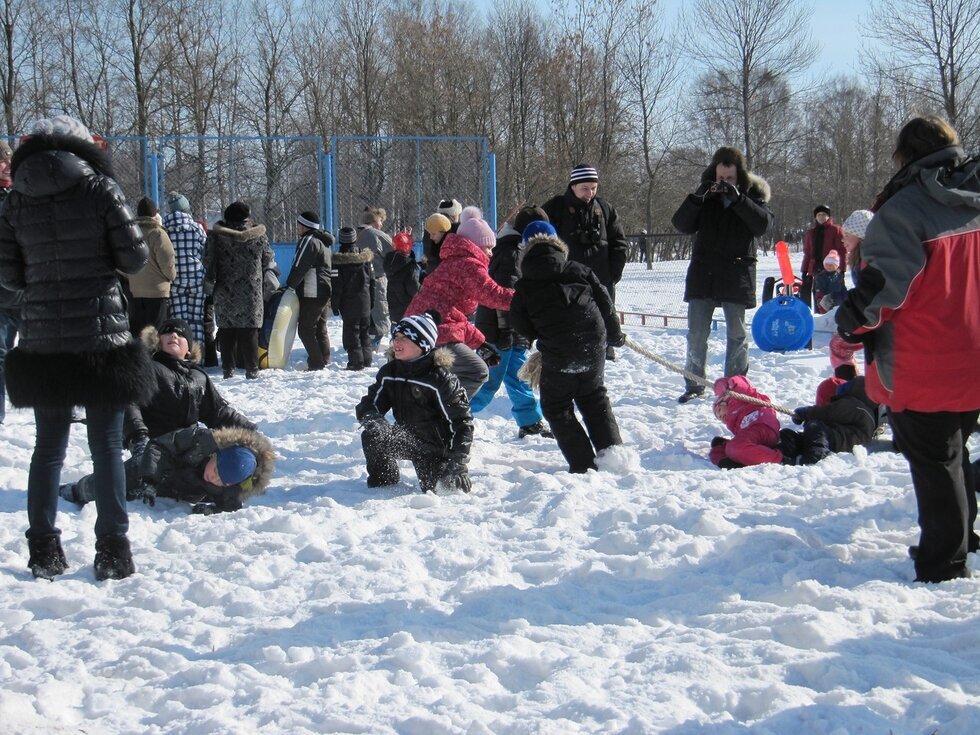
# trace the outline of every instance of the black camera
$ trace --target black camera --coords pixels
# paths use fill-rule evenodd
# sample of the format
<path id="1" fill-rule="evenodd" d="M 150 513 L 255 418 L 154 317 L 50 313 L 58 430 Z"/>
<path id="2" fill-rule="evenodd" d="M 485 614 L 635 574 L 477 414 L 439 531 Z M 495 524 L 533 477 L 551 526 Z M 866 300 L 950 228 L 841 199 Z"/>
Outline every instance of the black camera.
<path id="1" fill-rule="evenodd" d="M 580 244 L 587 247 L 594 246 L 598 246 L 601 242 L 601 234 L 597 227 L 587 231 L 583 231 L 579 233 L 579 238 Z"/>

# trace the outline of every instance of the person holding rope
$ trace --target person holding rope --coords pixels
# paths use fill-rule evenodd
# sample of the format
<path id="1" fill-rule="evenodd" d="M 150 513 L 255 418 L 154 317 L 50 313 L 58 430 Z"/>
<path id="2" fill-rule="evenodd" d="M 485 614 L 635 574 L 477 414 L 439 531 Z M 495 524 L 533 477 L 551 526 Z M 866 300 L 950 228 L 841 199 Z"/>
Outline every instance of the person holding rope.
<path id="1" fill-rule="evenodd" d="M 756 255 L 754 239 L 765 234 L 771 225 L 773 216 L 768 206 L 770 190 L 766 181 L 747 171 L 742 153 L 730 147 L 722 147 L 716 151 L 696 190 L 687 196 L 673 216 L 672 223 L 680 233 L 695 235 L 692 259 L 687 273 L 684 299 L 688 304 L 687 371 L 692 376 L 685 376 L 685 392 L 677 399 L 683 404 L 703 394 L 707 344 L 714 310 L 720 305 L 724 311 L 727 334 L 725 377 L 744 375 L 748 372 L 748 344 L 746 332 L 745 310 L 756 306 Z"/>
<path id="2" fill-rule="evenodd" d="M 713 407 L 714 414 L 734 435 L 732 439 L 717 436 L 712 439 L 709 460 L 723 470 L 768 463 L 781 464 L 794 464 L 794 457 L 784 457 L 780 444 L 780 424 L 769 398 L 753 387 L 744 376 L 737 376 L 728 378 L 719 378 L 714 385 L 715 401 Z"/>

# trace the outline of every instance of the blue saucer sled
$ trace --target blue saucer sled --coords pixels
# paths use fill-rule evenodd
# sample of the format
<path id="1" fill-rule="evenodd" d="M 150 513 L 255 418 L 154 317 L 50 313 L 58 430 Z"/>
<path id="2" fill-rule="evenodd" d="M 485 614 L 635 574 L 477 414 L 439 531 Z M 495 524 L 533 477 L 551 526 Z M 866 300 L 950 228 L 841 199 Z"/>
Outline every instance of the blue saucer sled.
<path id="1" fill-rule="evenodd" d="M 752 322 L 752 336 L 758 347 L 765 352 L 783 352 L 800 350 L 806 348 L 813 336 L 814 326 L 813 315 L 805 302 L 795 296 L 780 295 L 774 297 L 762 304 L 756 312 Z"/>

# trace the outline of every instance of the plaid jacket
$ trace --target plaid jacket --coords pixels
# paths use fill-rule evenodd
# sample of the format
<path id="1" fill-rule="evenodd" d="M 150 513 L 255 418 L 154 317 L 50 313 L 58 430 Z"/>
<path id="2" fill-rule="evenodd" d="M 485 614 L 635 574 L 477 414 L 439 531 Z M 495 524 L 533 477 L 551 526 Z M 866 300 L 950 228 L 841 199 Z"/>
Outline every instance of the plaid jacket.
<path id="1" fill-rule="evenodd" d="M 185 212 L 177 211 L 167 215 L 163 221 L 174 247 L 176 259 L 177 275 L 172 287 L 180 291 L 193 291 L 203 289 L 204 274 L 203 253 L 206 241 L 206 234 L 202 226 Z"/>

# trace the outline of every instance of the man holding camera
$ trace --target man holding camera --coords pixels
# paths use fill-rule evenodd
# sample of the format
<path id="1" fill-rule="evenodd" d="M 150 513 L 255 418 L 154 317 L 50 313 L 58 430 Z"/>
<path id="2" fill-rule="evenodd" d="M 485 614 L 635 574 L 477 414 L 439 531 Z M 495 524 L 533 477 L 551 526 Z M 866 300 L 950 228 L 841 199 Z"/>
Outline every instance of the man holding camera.
<path id="1" fill-rule="evenodd" d="M 747 171 L 742 153 L 730 147 L 722 147 L 715 152 L 696 190 L 687 196 L 673 216 L 672 223 L 679 232 L 695 235 L 691 262 L 687 272 L 684 300 L 688 303 L 688 325 L 686 371 L 704 378 L 709 333 L 714 310 L 721 305 L 725 318 L 727 336 L 725 377 L 745 375 L 748 369 L 748 345 L 746 333 L 745 310 L 756 306 L 756 253 L 754 239 L 763 235 L 771 227 L 773 215 L 768 206 L 771 191 L 766 181 Z M 678 400 L 685 403 L 704 394 L 704 385 L 685 378 L 685 391 Z"/>
<path id="2" fill-rule="evenodd" d="M 590 267 L 608 292 L 611 300 L 615 306 L 615 285 L 620 281 L 627 258 L 628 243 L 615 209 L 607 202 L 597 197 L 598 177 L 596 169 L 580 163 L 572 170 L 566 192 L 547 201 L 542 207 L 561 238 L 569 248 L 568 258 Z M 607 359 L 614 359 L 613 347 L 607 347 Z"/>

